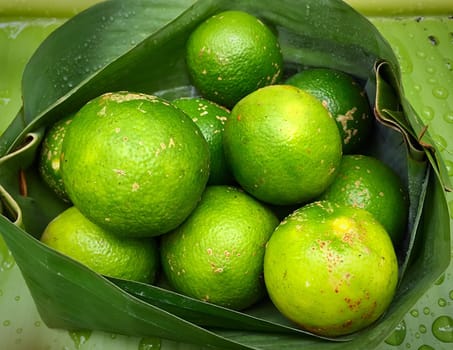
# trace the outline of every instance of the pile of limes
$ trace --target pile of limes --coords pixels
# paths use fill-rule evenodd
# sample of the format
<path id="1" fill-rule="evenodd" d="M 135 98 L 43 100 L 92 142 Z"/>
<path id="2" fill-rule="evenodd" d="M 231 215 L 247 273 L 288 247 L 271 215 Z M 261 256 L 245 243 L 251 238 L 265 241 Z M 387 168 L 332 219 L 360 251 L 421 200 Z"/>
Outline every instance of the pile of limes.
<path id="1" fill-rule="evenodd" d="M 249 307 L 268 295 L 280 312 L 303 328 L 321 335 L 337 336 L 358 330 L 372 323 L 386 310 L 394 295 L 398 276 L 396 249 L 405 232 L 408 207 L 405 190 L 397 174 L 381 161 L 368 155 L 361 155 L 372 131 L 373 120 L 367 96 L 359 82 L 348 74 L 329 68 L 306 68 L 285 78 L 282 51 L 274 31 L 256 17 L 241 11 L 226 11 L 212 16 L 196 28 L 187 41 L 186 61 L 188 72 L 200 96 L 183 96 L 172 101 L 144 93 L 123 91 L 108 92 L 91 100 L 72 115 L 63 119 L 49 129 L 41 147 L 39 167 L 43 179 L 61 199 L 69 202 L 71 206 L 48 224 L 42 236 L 42 242 L 88 266 L 100 274 L 151 283 L 155 283 L 159 274 L 176 291 L 200 300 L 239 310 Z"/>

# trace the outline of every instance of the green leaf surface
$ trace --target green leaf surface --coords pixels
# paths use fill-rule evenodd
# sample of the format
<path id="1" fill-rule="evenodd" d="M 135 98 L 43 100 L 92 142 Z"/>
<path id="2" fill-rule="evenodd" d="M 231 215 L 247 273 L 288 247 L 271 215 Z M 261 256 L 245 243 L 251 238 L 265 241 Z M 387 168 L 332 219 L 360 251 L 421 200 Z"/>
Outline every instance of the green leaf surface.
<path id="1" fill-rule="evenodd" d="M 446 190 L 452 191 L 452 186 L 444 163 L 439 153 L 434 148 L 434 142 L 427 131 L 427 126 L 423 124 L 403 94 L 401 84 L 397 76 L 387 62 L 380 62 L 376 68 L 378 78 L 376 82 L 378 91 L 375 108 L 376 116 L 381 122 L 390 127 L 399 130 L 403 136 L 404 140 L 413 159 L 422 161 L 424 158 L 428 157 L 436 173 Z"/>
<path id="2" fill-rule="evenodd" d="M 244 312 L 239 312 L 201 301 L 156 286 L 146 285 L 138 282 L 108 278 L 115 284 L 125 291 L 144 301 L 189 321 L 207 328 L 218 329 L 239 329 L 243 331 L 247 331 L 269 333 L 277 333 L 299 335 L 309 335 L 311 334 L 296 327 L 286 319 L 281 316 L 269 300 L 263 302 Z M 319 337 L 323 339 L 334 341 L 345 341 L 349 337 L 337 338 Z"/>
<path id="3" fill-rule="evenodd" d="M 339 349 L 370 348 L 380 343 L 395 327 L 408 310 L 447 266 L 449 261 L 449 219 L 438 164 L 424 145 L 417 144 L 418 119 L 400 91 L 398 63 L 390 47 L 371 23 L 341 1 L 250 1 L 176 1 L 132 0 L 101 3 L 74 17 L 51 35 L 36 52 L 26 67 L 23 78 L 24 107 L 0 140 L 0 192 L 6 215 L 0 218 L 0 231 L 19 265 L 44 321 L 50 326 L 72 329 L 94 329 L 139 336 L 156 336 L 183 342 L 222 348 L 292 348 L 317 349 L 321 346 Z M 183 58 L 185 40 L 192 29 L 205 18 L 223 9 L 242 9 L 259 16 L 277 32 L 282 48 L 288 74 L 306 65 L 333 67 L 353 74 L 368 82 L 371 103 L 380 112 L 373 146 L 370 150 L 394 168 L 405 181 L 411 198 L 410 221 L 404 249 L 400 255 L 401 271 L 398 293 L 387 312 L 378 323 L 353 335 L 330 341 L 297 330 L 268 303 L 259 305 L 244 312 L 236 312 L 190 299 L 164 289 L 121 280 L 107 279 L 42 245 L 37 239 L 45 224 L 66 206 L 45 188 L 36 171 L 35 158 L 44 127 L 80 107 L 87 101 L 105 91 L 120 90 L 138 90 L 170 97 L 196 93 L 190 85 Z M 385 70 L 374 69 L 376 62 L 384 62 Z M 430 175 L 432 166 L 437 177 Z"/>

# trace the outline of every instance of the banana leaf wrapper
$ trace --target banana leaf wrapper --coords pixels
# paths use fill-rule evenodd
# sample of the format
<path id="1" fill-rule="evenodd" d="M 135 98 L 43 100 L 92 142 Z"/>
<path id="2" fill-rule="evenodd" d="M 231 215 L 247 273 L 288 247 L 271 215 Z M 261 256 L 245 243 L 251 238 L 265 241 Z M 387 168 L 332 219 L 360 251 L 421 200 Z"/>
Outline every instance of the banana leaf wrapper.
<path id="1" fill-rule="evenodd" d="M 215 0 L 141 0 L 117 1 L 113 0 L 100 3 L 73 17 L 51 34 L 36 51 L 26 66 L 22 81 L 23 106 L 0 138 L 0 198 L 1 202 L 0 231 L 21 270 L 42 318 L 49 327 L 73 330 L 96 330 L 142 337 L 158 337 L 201 347 L 240 349 L 330 348 L 335 349 L 374 348 L 385 339 L 409 310 L 448 266 L 450 259 L 450 223 L 445 194 L 451 187 L 445 166 L 427 130 L 404 95 L 398 61 L 390 46 L 370 22 L 342 1 L 334 0 L 237 1 Z M 321 337 L 297 328 L 283 317 L 268 300 L 242 312 L 234 311 L 190 298 L 166 289 L 164 285 L 151 285 L 105 277 L 42 244 L 38 239 L 47 223 L 69 205 L 57 199 L 40 179 L 36 165 L 37 154 L 46 129 L 60 118 L 77 110 L 91 99 L 107 91 L 124 90 L 145 92 L 167 98 L 197 94 L 187 75 L 184 59 L 185 42 L 193 29 L 212 14 L 229 9 L 244 10 L 262 19 L 278 36 L 284 57 L 286 76 L 308 66 L 334 68 L 352 74 L 364 84 L 375 115 L 373 138 L 366 152 L 383 160 L 399 174 L 408 190 L 410 203 L 407 231 L 398 253 L 400 269 L 398 290 L 391 305 L 379 320 L 362 331 L 336 338 Z"/>

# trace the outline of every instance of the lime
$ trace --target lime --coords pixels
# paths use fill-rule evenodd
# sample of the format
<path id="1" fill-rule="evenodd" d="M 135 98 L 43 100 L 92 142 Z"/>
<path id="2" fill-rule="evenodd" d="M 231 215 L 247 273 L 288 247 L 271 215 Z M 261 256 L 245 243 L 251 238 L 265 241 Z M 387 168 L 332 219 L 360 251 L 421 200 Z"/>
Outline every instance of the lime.
<path id="1" fill-rule="evenodd" d="M 259 19 L 245 12 L 239 11 L 225 11 L 212 16 L 198 26 L 191 34 L 187 42 L 186 59 L 189 74 L 194 85 L 205 98 L 230 108 L 241 98 L 260 87 L 276 83 L 282 75 L 283 60 L 278 40 L 271 30 Z"/>
<path id="2" fill-rule="evenodd" d="M 173 232 L 163 235 L 161 241 L 161 260 L 164 273 L 172 287 L 179 292 L 201 300 L 234 309 L 244 309 L 262 298 L 266 294 L 262 276 L 265 245 L 273 231 L 279 222 L 275 215 L 264 205 L 238 188 L 227 186 L 208 186 L 199 204 L 186 221 Z"/>
<path id="3" fill-rule="evenodd" d="M 369 325 L 379 318 L 388 307 L 394 297 L 398 276 L 398 264 L 391 240 L 384 228 L 371 213 L 363 209 L 340 205 L 325 201 L 311 203 L 295 211 L 277 227 L 267 244 L 264 261 L 264 278 L 271 300 L 282 314 L 305 330 L 324 336 L 339 336 L 357 331 Z"/>
<path id="4" fill-rule="evenodd" d="M 230 111 L 214 102 L 200 97 L 182 97 L 172 101 L 172 104 L 184 111 L 197 125 L 208 143 L 210 152 L 210 173 L 208 185 L 224 185 L 233 183 L 233 179 L 225 158 L 223 146 L 223 137 L 224 125 L 230 114 Z"/>
<path id="5" fill-rule="evenodd" d="M 103 229 L 89 221 L 76 207 L 72 206 L 61 213 L 48 224 L 40 238 L 43 243 L 85 265 L 96 272 L 107 276 L 149 283 L 154 283 L 159 267 L 159 254 L 155 238 L 122 238 Z"/>
<path id="6" fill-rule="evenodd" d="M 52 125 L 47 131 L 42 142 L 38 160 L 38 170 L 43 180 L 58 197 L 67 202 L 70 202 L 64 186 L 61 171 L 61 164 L 60 159 L 62 146 L 67 127 L 71 122 L 73 118 L 73 113 L 61 119 Z"/>
<path id="7" fill-rule="evenodd" d="M 297 73 L 286 80 L 286 84 L 290 84 L 298 87 L 312 94 L 321 101 L 329 111 L 336 122 L 342 138 L 343 146 L 343 153 L 349 154 L 359 150 L 367 140 L 372 128 L 372 114 L 365 90 L 361 87 L 356 79 L 350 75 L 341 71 L 325 68 L 310 68 Z"/>
<path id="8" fill-rule="evenodd" d="M 200 130 L 186 114 L 166 101 L 155 96 L 126 92 L 105 93 L 92 100 L 80 109 L 67 129 L 62 148 L 62 174 L 67 193 L 72 201 L 87 218 L 108 231 L 125 236 L 153 236 L 165 233 L 178 226 L 196 206 L 206 185 L 209 175 L 209 152 L 208 145 Z"/>
<path id="9" fill-rule="evenodd" d="M 394 244 L 398 245 L 406 231 L 406 227 L 408 216 L 408 198 L 400 177 L 388 166 L 380 160 L 371 156 L 359 155 L 345 155 L 340 166 L 338 174 L 336 178 L 329 188 L 321 195 L 320 199 L 327 199 L 342 204 L 365 209 L 372 213 L 381 223 L 385 228 L 391 237 Z"/>
<path id="10" fill-rule="evenodd" d="M 333 181 L 341 161 L 342 153 L 341 139 L 336 124 L 327 111 L 317 99 L 308 93 L 296 87 L 288 85 L 272 85 L 256 90 L 242 99 L 235 105 L 225 126 L 224 137 L 224 147 L 227 160 L 238 183 L 247 191 L 257 198 L 268 203 L 280 205 L 288 205 L 310 201 L 321 194 Z"/>

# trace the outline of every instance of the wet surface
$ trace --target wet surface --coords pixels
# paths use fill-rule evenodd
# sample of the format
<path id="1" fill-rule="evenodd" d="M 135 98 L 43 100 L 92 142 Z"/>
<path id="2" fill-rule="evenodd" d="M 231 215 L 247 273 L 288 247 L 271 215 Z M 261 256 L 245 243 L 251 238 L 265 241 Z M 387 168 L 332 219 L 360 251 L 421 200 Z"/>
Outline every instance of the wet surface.
<path id="1" fill-rule="evenodd" d="M 448 175 L 453 178 L 453 91 L 453 33 L 453 20 L 445 17 L 418 17 L 399 19 L 374 18 L 372 21 L 392 45 L 400 62 L 403 75 L 403 82 L 407 97 L 424 122 L 442 155 L 447 167 Z M 152 338 L 143 339 L 99 332 L 70 332 L 63 330 L 54 330 L 47 328 L 40 318 L 26 285 L 14 260 L 0 237 L 0 322 L 0 336 L 2 348 L 13 349 L 103 349 L 159 349 L 172 348 L 173 343 Z M 417 302 L 388 339 L 378 349 L 394 349 L 441 350 L 451 348 L 453 340 L 453 263 L 446 272 L 421 299 Z M 3 131 L 20 106 L 20 76 L 27 59 L 42 40 L 63 21 L 59 20 L 29 20 L 25 22 L 19 20 L 6 22 L 0 18 L 0 67 L 6 67 L 0 80 L 0 133 Z M 449 193 L 447 197 L 451 214 L 453 211 L 453 194 Z"/>

